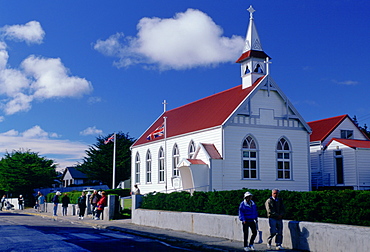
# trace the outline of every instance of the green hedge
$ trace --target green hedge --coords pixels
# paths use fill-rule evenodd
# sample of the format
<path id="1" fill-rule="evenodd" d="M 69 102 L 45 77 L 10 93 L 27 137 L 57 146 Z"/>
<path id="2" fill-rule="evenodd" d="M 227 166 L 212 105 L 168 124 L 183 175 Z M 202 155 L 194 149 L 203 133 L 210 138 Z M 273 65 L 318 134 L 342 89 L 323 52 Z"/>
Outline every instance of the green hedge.
<path id="1" fill-rule="evenodd" d="M 313 191 L 307 192 L 285 191 L 281 191 L 280 196 L 284 200 L 286 211 L 285 219 L 299 221 L 324 222 L 331 223 L 370 226 L 370 191 L 364 191 L 344 190 L 342 191 Z M 271 190 L 242 189 L 242 190 L 203 192 L 194 192 L 192 196 L 187 192 L 174 192 L 169 194 L 161 193 L 154 193 L 143 196 L 142 208 L 150 209 L 176 211 L 195 212 L 199 212 L 217 214 L 238 215 L 238 207 L 243 198 L 244 192 L 249 191 L 254 195 L 253 199 L 257 205 L 260 217 L 266 217 L 266 212 L 264 204 L 267 198 L 271 196 Z"/>

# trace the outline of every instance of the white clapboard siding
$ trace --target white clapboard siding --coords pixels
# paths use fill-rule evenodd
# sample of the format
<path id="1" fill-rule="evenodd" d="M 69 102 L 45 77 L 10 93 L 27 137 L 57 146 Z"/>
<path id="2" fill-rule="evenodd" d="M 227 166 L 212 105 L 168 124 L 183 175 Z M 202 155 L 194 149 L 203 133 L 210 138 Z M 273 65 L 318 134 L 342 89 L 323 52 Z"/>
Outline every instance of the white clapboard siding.
<path id="1" fill-rule="evenodd" d="M 216 127 L 211 129 L 201 131 L 190 134 L 186 134 L 170 138 L 165 141 L 163 140 L 149 142 L 147 144 L 136 146 L 132 149 L 132 178 L 135 178 L 135 161 L 136 153 L 139 153 L 141 162 L 141 170 L 139 187 L 142 194 L 155 191 L 160 192 L 165 192 L 166 188 L 165 187 L 166 183 L 158 183 L 159 178 L 158 177 L 159 173 L 158 169 L 159 159 L 159 151 L 162 147 L 164 151 L 167 144 L 166 160 L 167 184 L 167 191 L 172 191 L 174 190 L 171 179 L 172 178 L 173 156 L 173 151 L 176 144 L 178 147 L 180 156 L 179 161 L 189 156 L 189 145 L 193 140 L 197 149 L 200 143 L 209 143 L 214 144 L 221 154 L 222 146 L 222 138 L 221 127 Z M 146 155 L 149 149 L 152 157 L 152 183 L 146 183 Z"/>

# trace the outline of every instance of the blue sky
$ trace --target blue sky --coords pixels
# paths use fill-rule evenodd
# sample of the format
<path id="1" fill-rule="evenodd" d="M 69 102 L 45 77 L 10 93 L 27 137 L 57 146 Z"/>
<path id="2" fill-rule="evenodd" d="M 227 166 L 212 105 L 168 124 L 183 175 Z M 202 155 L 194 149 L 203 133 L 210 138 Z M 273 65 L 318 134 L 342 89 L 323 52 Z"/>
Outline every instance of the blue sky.
<path id="1" fill-rule="evenodd" d="M 162 100 L 167 100 L 167 109 L 171 109 L 241 84 L 239 65 L 235 63 L 241 53 L 250 15 L 246 10 L 251 3 L 256 11 L 254 17 L 264 51 L 272 58 L 270 68 L 271 75 L 307 122 L 343 114 L 356 115 L 361 125 L 366 124 L 370 126 L 369 92 L 370 46 L 370 2 L 366 0 L 352 1 L 347 0 L 329 1 L 271 1 L 209 0 L 175 1 L 171 0 L 107 1 L 46 1 L 9 1 L 0 1 L 0 155 L 13 150 L 29 149 L 56 161 L 63 168 L 81 161 L 88 146 L 96 143 L 96 137 L 122 131 L 137 139 L 163 111 Z"/>

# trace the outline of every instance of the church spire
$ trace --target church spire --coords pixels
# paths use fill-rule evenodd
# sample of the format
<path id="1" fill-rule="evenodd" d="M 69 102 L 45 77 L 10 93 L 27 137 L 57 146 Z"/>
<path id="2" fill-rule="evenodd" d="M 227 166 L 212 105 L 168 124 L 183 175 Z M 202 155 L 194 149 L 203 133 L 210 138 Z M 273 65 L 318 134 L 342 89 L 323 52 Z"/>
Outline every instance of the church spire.
<path id="1" fill-rule="evenodd" d="M 245 41 L 245 45 L 242 54 L 236 62 L 241 64 L 241 75 L 244 89 L 252 85 L 259 78 L 267 74 L 267 70 L 268 66 L 266 65 L 268 61 L 269 57 L 263 50 L 261 42 L 255 25 L 254 20 L 253 14 L 255 11 L 251 5 L 248 9 L 250 16 L 249 24 Z"/>

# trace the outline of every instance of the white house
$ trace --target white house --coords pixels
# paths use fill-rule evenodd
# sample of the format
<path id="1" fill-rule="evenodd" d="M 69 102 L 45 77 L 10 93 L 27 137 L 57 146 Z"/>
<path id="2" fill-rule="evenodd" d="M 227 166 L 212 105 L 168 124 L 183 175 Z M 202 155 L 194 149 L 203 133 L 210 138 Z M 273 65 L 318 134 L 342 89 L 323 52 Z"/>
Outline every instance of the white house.
<path id="1" fill-rule="evenodd" d="M 84 184 L 87 180 L 87 175 L 77 170 L 76 168 L 72 167 L 68 167 L 64 170 L 62 178 L 63 186 L 64 187 L 66 187 L 73 184 L 74 185 L 80 185 Z"/>
<path id="2" fill-rule="evenodd" d="M 309 151 L 309 138 L 311 129 L 269 74 L 269 56 L 263 51 L 261 42 L 254 22 L 253 15 L 254 9 L 249 7 L 250 19 L 243 52 L 237 62 L 241 67 L 242 84 L 224 91 L 171 110 L 165 111 L 138 139 L 132 146 L 132 183 L 138 185 L 142 193 L 157 191 L 162 192 L 171 192 L 175 190 L 200 190 L 204 191 L 217 190 L 228 190 L 245 188 L 266 189 L 277 188 L 289 190 L 306 191 L 311 190 Z"/>
<path id="3" fill-rule="evenodd" d="M 310 138 L 311 167 L 312 175 L 312 185 L 313 189 L 321 187 L 330 187 L 337 186 L 354 189 L 363 190 L 370 190 L 370 142 L 366 135 L 361 131 L 348 115 L 343 115 L 335 117 L 328 118 L 307 123 L 312 129 L 312 134 Z"/>

